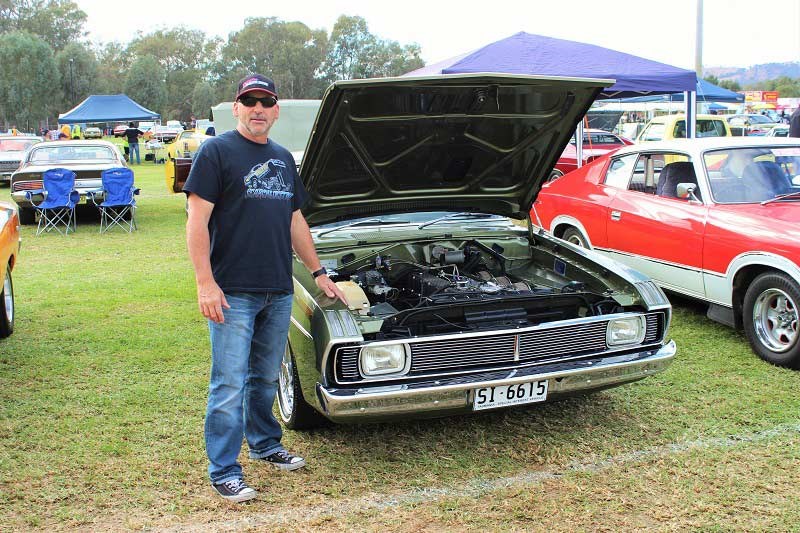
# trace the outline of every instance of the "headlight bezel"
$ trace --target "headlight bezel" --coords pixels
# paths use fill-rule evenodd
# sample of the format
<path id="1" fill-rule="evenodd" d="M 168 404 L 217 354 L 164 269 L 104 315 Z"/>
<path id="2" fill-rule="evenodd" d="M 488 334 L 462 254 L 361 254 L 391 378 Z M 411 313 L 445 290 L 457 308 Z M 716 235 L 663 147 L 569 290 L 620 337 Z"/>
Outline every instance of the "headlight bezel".
<path id="1" fill-rule="evenodd" d="M 411 366 L 411 351 L 409 346 L 405 343 L 395 343 L 397 344 L 374 345 L 368 345 L 364 346 L 359 350 L 358 359 L 359 372 L 362 378 L 366 380 L 373 379 L 384 379 L 394 377 L 399 377 L 408 374 Z M 388 351 L 390 350 L 395 351 L 395 356 L 400 356 L 402 353 L 402 365 L 395 365 L 395 367 L 369 371 L 366 367 L 367 359 L 370 351 L 374 352 L 379 351 Z"/>
<path id="2" fill-rule="evenodd" d="M 640 344 L 643 342 L 646 335 L 646 321 L 644 315 L 637 315 L 633 316 L 625 316 L 612 319 L 607 323 L 606 336 L 606 344 L 609 348 L 613 347 L 630 346 Z M 625 328 L 629 329 L 638 328 L 634 336 L 632 332 L 623 332 Z"/>

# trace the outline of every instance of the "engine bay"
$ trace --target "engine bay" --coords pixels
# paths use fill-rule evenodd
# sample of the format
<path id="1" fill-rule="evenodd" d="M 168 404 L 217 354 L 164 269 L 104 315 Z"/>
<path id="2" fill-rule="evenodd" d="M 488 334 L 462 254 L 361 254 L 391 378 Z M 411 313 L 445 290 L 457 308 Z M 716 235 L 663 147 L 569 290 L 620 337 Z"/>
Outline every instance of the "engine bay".
<path id="1" fill-rule="evenodd" d="M 343 257 L 339 267 L 329 274 L 346 295 L 349 307 L 359 322 L 378 321 L 379 329 L 373 323 L 374 338 L 383 339 L 453 332 L 529 326 L 551 321 L 618 312 L 621 306 L 604 291 L 593 290 L 582 280 L 570 280 L 557 273 L 558 265 L 546 269 L 538 264 L 525 247 L 514 245 L 508 247 L 518 255 L 511 258 L 505 248 L 496 242 L 489 245 L 477 240 L 415 244 L 405 243 L 366 253 L 360 257 L 350 254 Z"/>

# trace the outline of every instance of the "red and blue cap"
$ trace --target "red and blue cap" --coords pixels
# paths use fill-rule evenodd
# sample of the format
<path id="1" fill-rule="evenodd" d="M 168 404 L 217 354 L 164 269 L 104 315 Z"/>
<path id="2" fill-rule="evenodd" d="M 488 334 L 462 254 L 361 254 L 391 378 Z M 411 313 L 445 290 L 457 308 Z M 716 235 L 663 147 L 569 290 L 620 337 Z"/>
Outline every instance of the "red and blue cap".
<path id="1" fill-rule="evenodd" d="M 274 82 L 272 79 L 259 74 L 252 74 L 242 79 L 239 83 L 235 99 L 237 100 L 242 96 L 250 92 L 257 91 L 264 91 L 277 98 L 277 93 Z"/>

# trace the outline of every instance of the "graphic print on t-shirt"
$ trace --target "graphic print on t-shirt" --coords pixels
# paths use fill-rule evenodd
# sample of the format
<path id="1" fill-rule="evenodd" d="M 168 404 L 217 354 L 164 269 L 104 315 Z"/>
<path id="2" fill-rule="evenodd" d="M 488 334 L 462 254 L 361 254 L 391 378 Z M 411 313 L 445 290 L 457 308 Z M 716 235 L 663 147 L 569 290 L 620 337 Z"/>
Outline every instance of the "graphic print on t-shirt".
<path id="1" fill-rule="evenodd" d="M 292 187 L 291 182 L 288 183 L 284 180 L 283 173 L 286 169 L 286 165 L 281 159 L 271 159 L 266 162 L 255 165 L 245 177 L 244 181 L 246 188 L 245 196 L 248 198 L 261 199 L 279 199 L 288 200 L 293 197 Z"/>

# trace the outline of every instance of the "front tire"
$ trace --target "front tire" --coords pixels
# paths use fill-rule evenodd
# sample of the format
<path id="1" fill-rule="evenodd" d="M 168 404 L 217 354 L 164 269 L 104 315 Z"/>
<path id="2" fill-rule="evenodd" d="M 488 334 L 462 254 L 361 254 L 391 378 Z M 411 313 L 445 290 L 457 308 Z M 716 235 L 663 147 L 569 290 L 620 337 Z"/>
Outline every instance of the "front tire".
<path id="1" fill-rule="evenodd" d="M 549 182 L 559 178 L 565 174 L 559 170 L 555 169 L 550 172 L 550 173 L 548 177 L 547 182 Z"/>
<path id="2" fill-rule="evenodd" d="M 783 273 L 771 272 L 759 275 L 749 286 L 745 295 L 743 309 L 744 315 L 743 319 L 745 333 L 753 349 L 759 357 L 772 364 L 795 369 L 800 368 L 800 345 L 798 333 L 798 327 L 800 320 L 800 288 L 793 279 Z"/>
<path id="3" fill-rule="evenodd" d="M 589 248 L 588 243 L 586 239 L 580 231 L 572 227 L 568 227 L 565 231 L 562 237 L 562 239 L 574 245 L 584 248 Z"/>
<path id="4" fill-rule="evenodd" d="M 304 400 L 294 358 L 290 348 L 287 342 L 280 369 L 277 399 L 280 416 L 284 424 L 287 428 L 295 430 L 318 428 L 325 423 L 325 419 L 310 405 Z"/>
<path id="5" fill-rule="evenodd" d="M 11 276 L 10 267 L 8 267 L 3 281 L 2 290 L 0 293 L 0 338 L 5 338 L 10 336 L 14 329 L 15 306 L 14 299 L 13 284 Z"/>

